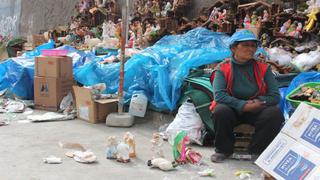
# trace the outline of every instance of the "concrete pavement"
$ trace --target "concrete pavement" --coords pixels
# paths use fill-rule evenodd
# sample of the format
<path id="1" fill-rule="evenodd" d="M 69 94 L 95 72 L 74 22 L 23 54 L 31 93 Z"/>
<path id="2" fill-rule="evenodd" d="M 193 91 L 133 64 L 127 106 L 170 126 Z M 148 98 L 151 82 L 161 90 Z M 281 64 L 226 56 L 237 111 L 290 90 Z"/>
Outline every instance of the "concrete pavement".
<path id="1" fill-rule="evenodd" d="M 108 127 L 103 124 L 90 124 L 81 120 L 39 123 L 25 123 L 26 116 L 22 114 L 14 115 L 13 116 L 9 125 L 0 127 L 0 180 L 103 180 L 108 179 L 127 180 L 159 180 L 224 179 L 226 180 L 239 179 L 233 175 L 236 170 L 250 170 L 254 172 L 252 179 L 261 179 L 261 170 L 250 161 L 227 160 L 226 162 L 219 164 L 210 163 L 210 156 L 213 150 L 212 147 L 191 146 L 203 155 L 203 165 L 198 166 L 188 164 L 177 167 L 175 171 L 165 172 L 158 169 L 151 169 L 146 165 L 146 161 L 152 157 L 153 153 L 150 149 L 152 133 L 157 132 L 160 125 L 170 122 L 173 116 L 156 113 L 149 113 L 145 118 L 136 119 L 135 125 L 130 128 L 114 128 Z M 125 164 L 119 163 L 113 160 L 109 160 L 105 158 L 106 140 L 108 136 L 114 135 L 121 139 L 123 135 L 127 130 L 135 135 L 136 143 L 137 158 L 132 159 L 131 163 Z M 98 158 L 98 162 L 94 164 L 81 164 L 64 155 L 67 150 L 63 149 L 58 146 L 58 141 L 80 143 L 85 147 L 92 150 Z M 42 159 L 50 155 L 54 155 L 62 158 L 63 164 L 45 164 Z M 199 177 L 197 172 L 212 167 L 215 171 L 215 177 Z M 170 143 L 166 142 L 164 146 L 165 155 L 168 160 L 173 160 Z M 5 115 L 0 113 L 0 119 L 4 119 Z M 33 112 L 39 114 L 44 113 L 40 111 Z"/>

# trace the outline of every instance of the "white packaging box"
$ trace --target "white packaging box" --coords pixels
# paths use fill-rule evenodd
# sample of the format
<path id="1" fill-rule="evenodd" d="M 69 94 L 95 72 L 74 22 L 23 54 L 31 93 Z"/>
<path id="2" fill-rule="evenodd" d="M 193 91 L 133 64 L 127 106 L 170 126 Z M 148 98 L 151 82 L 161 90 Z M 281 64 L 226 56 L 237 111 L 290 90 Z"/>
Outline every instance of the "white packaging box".
<path id="1" fill-rule="evenodd" d="M 299 142 L 303 144 L 320 154 L 320 110 L 304 103 L 301 103 L 290 118 L 281 131 L 294 139 Z"/>
<path id="2" fill-rule="evenodd" d="M 268 147 L 259 157 L 255 163 L 267 172 L 277 179 L 282 180 L 320 180 L 320 155 L 311 149 L 298 142 L 294 139 L 280 132 L 274 140 Z"/>

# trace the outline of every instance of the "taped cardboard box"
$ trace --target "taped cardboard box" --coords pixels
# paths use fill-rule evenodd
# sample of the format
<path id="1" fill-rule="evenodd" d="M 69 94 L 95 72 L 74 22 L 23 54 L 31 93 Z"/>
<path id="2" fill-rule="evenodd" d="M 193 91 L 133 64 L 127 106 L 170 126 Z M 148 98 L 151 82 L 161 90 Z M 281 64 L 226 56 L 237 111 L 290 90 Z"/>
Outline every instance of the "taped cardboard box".
<path id="1" fill-rule="evenodd" d="M 290 118 L 281 131 L 294 139 L 317 152 L 319 155 L 320 153 L 320 110 L 305 103 L 301 103 Z"/>
<path id="2" fill-rule="evenodd" d="M 37 109 L 41 109 L 51 111 L 57 111 L 59 108 L 61 101 L 68 93 L 72 91 L 73 81 L 73 79 L 55 78 L 41 77 L 37 77 L 37 75 L 34 79 L 34 88 L 35 106 Z"/>
<path id="3" fill-rule="evenodd" d="M 255 163 L 275 178 L 281 180 L 301 180 L 305 179 L 314 180 L 320 180 L 320 155 L 311 149 L 298 142 L 294 139 L 287 135 L 283 133 L 279 133 L 279 134 L 263 153 L 259 157 Z"/>
<path id="4" fill-rule="evenodd" d="M 111 99 L 97 100 L 93 100 L 92 97 L 91 90 L 89 89 L 77 86 L 73 86 L 73 88 L 75 96 L 77 111 L 77 115 L 79 119 L 85 120 L 91 123 L 105 123 L 107 115 L 111 113 L 112 112 L 116 112 L 117 110 L 117 105 L 118 99 Z"/>
<path id="5" fill-rule="evenodd" d="M 35 58 L 35 76 L 43 77 L 60 78 L 64 78 L 71 79 L 73 76 L 72 62 L 72 58 L 70 57 L 64 56 L 58 57 L 60 56 L 40 56 Z"/>

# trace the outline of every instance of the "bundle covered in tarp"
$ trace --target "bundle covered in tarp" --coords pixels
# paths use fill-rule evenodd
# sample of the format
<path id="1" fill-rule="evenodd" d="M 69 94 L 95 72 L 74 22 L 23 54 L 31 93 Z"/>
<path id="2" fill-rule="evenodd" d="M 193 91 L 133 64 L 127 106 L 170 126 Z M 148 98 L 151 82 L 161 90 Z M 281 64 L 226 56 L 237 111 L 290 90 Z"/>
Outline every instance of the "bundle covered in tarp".
<path id="1" fill-rule="evenodd" d="M 130 99 L 133 92 L 137 90 L 144 91 L 151 103 L 160 110 L 174 110 L 181 93 L 180 91 L 184 79 L 189 73 L 190 69 L 220 61 L 230 56 L 230 51 L 228 45 L 229 38 L 226 34 L 213 32 L 203 28 L 198 28 L 181 35 L 175 35 L 165 36 L 154 45 L 146 49 L 141 53 L 135 55 L 125 63 L 125 82 L 124 87 L 126 100 Z M 105 83 L 107 86 L 106 93 L 116 93 L 118 88 L 119 80 L 119 63 L 105 64 L 100 63 L 103 58 L 95 57 L 93 53 L 87 53 L 80 51 L 68 46 L 64 46 L 69 52 L 68 56 L 73 58 L 74 77 L 79 82 L 87 86 L 99 83 Z M 8 88 L 11 92 L 24 99 L 33 99 L 33 84 L 34 62 L 34 57 L 41 54 L 40 50 L 36 48 L 36 51 L 26 54 L 22 57 L 10 59 L 0 64 L 0 90 Z M 54 48 L 52 46 L 44 48 Z"/>

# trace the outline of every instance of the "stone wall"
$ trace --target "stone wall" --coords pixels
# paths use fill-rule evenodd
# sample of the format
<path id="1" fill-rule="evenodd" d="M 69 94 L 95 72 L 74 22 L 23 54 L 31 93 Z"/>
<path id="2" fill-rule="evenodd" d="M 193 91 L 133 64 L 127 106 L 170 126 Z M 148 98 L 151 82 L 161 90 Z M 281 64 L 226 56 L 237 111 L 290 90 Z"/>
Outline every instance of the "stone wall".
<path id="1" fill-rule="evenodd" d="M 75 14 L 75 5 L 81 0 L 0 0 L 0 34 L 4 32 L 5 33 L 11 32 L 11 34 L 18 35 L 26 36 L 27 34 L 31 34 L 38 33 L 42 30 L 47 30 L 55 27 L 59 25 L 67 25 L 70 21 L 70 17 Z M 211 6 L 216 0 L 193 0 L 188 16 L 190 18 L 197 17 L 198 14 L 203 7 Z M 121 5 L 125 3 L 125 0 L 118 0 L 118 10 L 121 11 Z M 130 0 L 130 9 L 133 10 L 133 1 L 135 0 Z"/>
<path id="2" fill-rule="evenodd" d="M 10 35 L 14 35 L 18 33 L 19 29 L 20 16 L 21 8 L 21 0 L 1 0 L 0 3 L 0 35 L 5 36 Z"/>
<path id="3" fill-rule="evenodd" d="M 46 30 L 54 27 L 60 25 L 65 25 L 70 21 L 70 17 L 75 14 L 75 6 L 80 0 L 22 0 L 21 8 L 20 29 L 20 35 L 26 36 L 27 34 L 34 33 L 38 33 L 42 30 Z"/>

